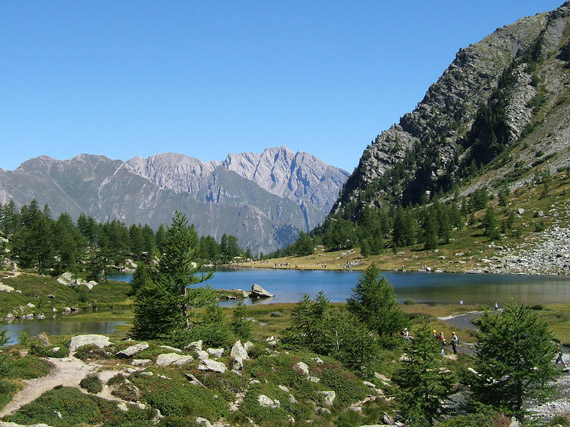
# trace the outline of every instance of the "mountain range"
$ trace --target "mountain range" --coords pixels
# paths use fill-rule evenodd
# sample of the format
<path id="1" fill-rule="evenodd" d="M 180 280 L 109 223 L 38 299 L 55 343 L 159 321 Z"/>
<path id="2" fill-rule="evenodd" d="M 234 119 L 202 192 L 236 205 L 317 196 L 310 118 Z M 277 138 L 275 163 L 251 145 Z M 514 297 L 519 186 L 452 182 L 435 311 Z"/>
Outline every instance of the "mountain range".
<path id="1" fill-rule="evenodd" d="M 218 239 L 225 233 L 236 236 L 241 247 L 248 247 L 255 253 L 272 251 L 293 241 L 301 231 L 307 232 L 321 222 L 330 210 L 349 174 L 345 171 L 326 164 L 310 154 L 300 152 L 294 153 L 284 146 L 276 148 L 268 148 L 262 154 L 252 153 L 229 154 L 224 161 L 203 162 L 183 154 L 167 153 L 144 158 L 136 157 L 128 161 L 113 160 L 103 156 L 83 154 L 68 160 L 57 160 L 43 156 L 25 162 L 13 171 L 0 169 L 0 203 L 6 204 L 12 199 L 18 207 L 36 199 L 41 206 L 47 203 L 54 217 L 66 211 L 75 219 L 83 212 L 100 222 L 117 219 L 128 224 L 147 224 L 156 229 L 161 224 L 169 224 L 175 209 L 184 213 L 200 235 L 210 235 Z"/>

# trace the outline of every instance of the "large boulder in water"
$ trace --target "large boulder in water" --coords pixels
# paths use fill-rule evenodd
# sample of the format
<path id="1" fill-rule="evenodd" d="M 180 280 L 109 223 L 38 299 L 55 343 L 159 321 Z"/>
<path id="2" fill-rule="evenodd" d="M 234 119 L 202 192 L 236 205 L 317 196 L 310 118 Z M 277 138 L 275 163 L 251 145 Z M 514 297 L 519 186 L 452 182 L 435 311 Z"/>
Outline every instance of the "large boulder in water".
<path id="1" fill-rule="evenodd" d="M 252 289 L 250 294 L 250 298 L 266 298 L 273 297 L 274 295 L 270 293 L 260 286 L 261 285 L 256 284 L 252 284 Z"/>

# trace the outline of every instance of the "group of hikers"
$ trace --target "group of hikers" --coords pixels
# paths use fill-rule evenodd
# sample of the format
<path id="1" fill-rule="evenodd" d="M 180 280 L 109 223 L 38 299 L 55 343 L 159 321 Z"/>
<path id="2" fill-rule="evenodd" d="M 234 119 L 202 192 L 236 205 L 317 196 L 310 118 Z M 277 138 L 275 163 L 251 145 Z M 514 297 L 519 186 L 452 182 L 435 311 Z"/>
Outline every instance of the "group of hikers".
<path id="1" fill-rule="evenodd" d="M 445 353 L 445 348 L 447 344 L 443 331 L 438 334 L 434 328 L 433 333 L 434 338 L 438 340 L 441 347 L 441 355 L 443 356 Z M 452 336 L 451 343 L 454 354 L 457 354 L 457 347 L 459 343 L 459 338 L 456 333 L 457 332 L 452 332 Z M 401 333 L 402 337 L 407 340 L 412 340 L 415 338 L 411 335 L 406 327 Z"/>

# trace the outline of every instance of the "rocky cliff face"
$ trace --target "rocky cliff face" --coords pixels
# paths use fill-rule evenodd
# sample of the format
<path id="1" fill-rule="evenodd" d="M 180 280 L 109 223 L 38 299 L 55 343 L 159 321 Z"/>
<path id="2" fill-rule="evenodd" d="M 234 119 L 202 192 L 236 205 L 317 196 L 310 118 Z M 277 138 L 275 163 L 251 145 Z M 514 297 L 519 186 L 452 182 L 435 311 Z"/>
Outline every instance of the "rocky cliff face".
<path id="1" fill-rule="evenodd" d="M 554 11 L 521 19 L 514 24 L 498 29 L 480 42 L 460 50 L 452 63 L 436 83 L 432 85 L 414 111 L 403 116 L 398 124 L 380 134 L 366 149 L 354 174 L 350 177 L 333 209 L 336 213 L 349 207 L 353 217 L 358 215 L 359 209 L 366 204 L 381 205 L 388 202 L 417 203 L 437 191 L 447 191 L 477 175 L 483 175 L 485 179 L 473 180 L 473 185 L 490 185 L 514 174 L 515 169 L 534 163 L 539 158 L 549 157 L 542 166 L 556 167 L 568 163 L 569 102 L 570 72 L 570 28 L 568 24 L 570 13 L 570 1 Z"/>
<path id="2" fill-rule="evenodd" d="M 231 155 L 223 162 L 205 162 L 181 154 L 167 153 L 145 159 L 138 157 L 125 162 L 92 155 L 81 155 L 69 160 L 59 161 L 44 156 L 27 161 L 14 171 L 0 170 L 0 203 L 6 204 L 11 198 L 18 205 L 28 204 L 34 198 L 42 205 L 48 203 L 54 216 L 66 212 L 76 219 L 83 212 L 101 222 L 117 219 L 129 224 L 143 223 L 155 228 L 170 221 L 175 210 L 185 213 L 190 222 L 194 223 L 199 234 L 209 234 L 219 239 L 223 233 L 235 235 L 242 247 L 250 247 L 253 252 L 269 252 L 292 242 L 300 231 L 308 231 L 322 221 L 349 173 L 327 165 L 312 156 L 302 153 L 295 154 L 284 147 L 276 149 L 267 149 L 262 155 L 250 153 Z M 248 168 L 258 170 L 248 174 Z"/>

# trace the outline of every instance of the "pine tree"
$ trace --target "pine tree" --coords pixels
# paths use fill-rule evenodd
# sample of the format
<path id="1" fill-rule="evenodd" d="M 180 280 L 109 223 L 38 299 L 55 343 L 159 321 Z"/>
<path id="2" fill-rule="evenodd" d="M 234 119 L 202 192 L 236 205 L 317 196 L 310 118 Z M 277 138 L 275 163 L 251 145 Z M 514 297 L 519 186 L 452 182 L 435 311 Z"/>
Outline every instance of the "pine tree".
<path id="1" fill-rule="evenodd" d="M 156 267 L 149 268 L 150 278 L 138 292 L 134 307 L 135 316 L 134 321 L 134 335 L 140 338 L 152 338 L 178 334 L 183 330 L 187 330 L 191 325 L 188 317 L 190 308 L 211 299 L 204 297 L 201 292 L 195 292 L 189 293 L 188 286 L 198 284 L 209 278 L 211 274 L 197 275 L 200 266 L 197 262 L 198 240 L 193 226 L 188 226 L 186 217 L 176 210 L 171 226 L 166 231 L 162 247 L 162 254 Z"/>
<path id="2" fill-rule="evenodd" d="M 246 306 L 244 305 L 242 301 L 238 301 L 238 302 L 232 313 L 232 319 L 230 325 L 235 335 L 241 339 L 246 340 L 251 337 L 251 329 L 252 331 L 251 322 L 247 318 L 246 314 L 247 314 Z"/>
<path id="3" fill-rule="evenodd" d="M 549 389 L 544 384 L 555 376 L 556 370 L 552 362 L 557 350 L 552 340 L 552 335 L 545 320 L 540 318 L 526 306 L 511 302 L 505 306 L 503 313 L 495 313 L 485 312 L 478 323 L 479 328 L 476 347 L 476 369 L 478 374 L 473 377 L 471 386 L 476 399 L 484 403 L 515 415 L 520 418 L 523 414 L 523 401 L 529 398 L 544 398 Z"/>
<path id="4" fill-rule="evenodd" d="M 348 309 L 353 313 L 371 330 L 377 332 L 379 336 L 390 336 L 402 330 L 405 323 L 405 317 L 394 294 L 392 285 L 382 276 L 380 271 L 376 265 L 372 264 L 358 280 L 358 282 L 352 293 L 351 297 L 347 299 Z"/>
<path id="5" fill-rule="evenodd" d="M 443 402 L 450 394 L 453 382 L 451 374 L 445 367 L 439 351 L 438 341 L 434 339 L 428 323 L 424 320 L 414 332 L 414 339 L 408 341 L 410 345 L 406 352 L 407 358 L 403 359 L 400 367 L 393 379 L 398 388 L 395 392 L 396 401 L 407 421 L 407 425 L 415 425 L 419 426 L 432 425 L 444 413 Z"/>

